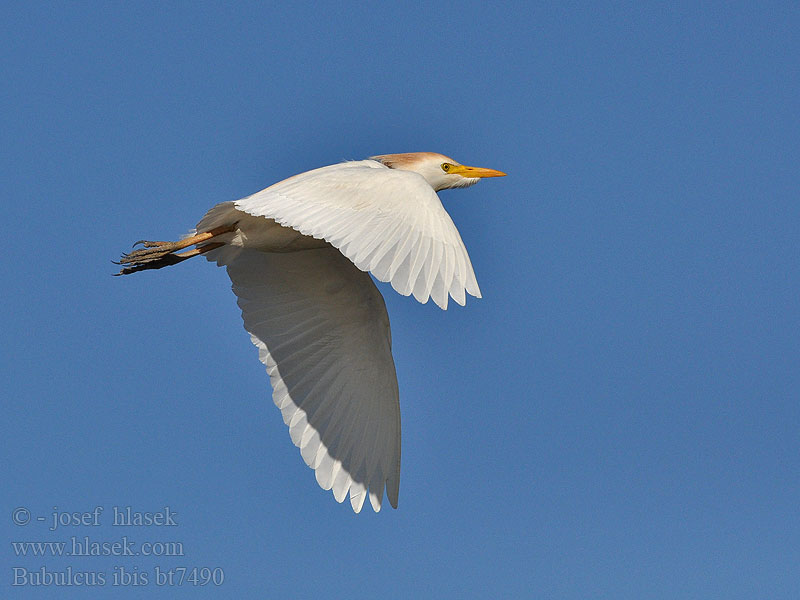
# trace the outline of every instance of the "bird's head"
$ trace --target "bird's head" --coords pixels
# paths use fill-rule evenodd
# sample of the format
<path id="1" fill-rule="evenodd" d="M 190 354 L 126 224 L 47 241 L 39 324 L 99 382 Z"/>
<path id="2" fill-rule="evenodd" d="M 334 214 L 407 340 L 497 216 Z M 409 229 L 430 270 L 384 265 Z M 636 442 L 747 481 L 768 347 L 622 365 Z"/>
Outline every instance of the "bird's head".
<path id="1" fill-rule="evenodd" d="M 423 176 L 435 191 L 452 188 L 472 186 L 482 178 L 506 176 L 504 172 L 486 168 L 465 166 L 446 156 L 437 153 L 425 152 L 391 154 L 374 156 L 370 159 L 380 162 L 390 168 L 415 172 Z"/>

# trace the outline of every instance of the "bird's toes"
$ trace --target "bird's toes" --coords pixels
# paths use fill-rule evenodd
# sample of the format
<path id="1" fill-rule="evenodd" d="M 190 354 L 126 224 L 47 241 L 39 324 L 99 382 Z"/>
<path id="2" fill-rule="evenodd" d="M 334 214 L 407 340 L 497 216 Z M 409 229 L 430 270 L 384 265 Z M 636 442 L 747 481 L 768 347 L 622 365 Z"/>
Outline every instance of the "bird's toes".
<path id="1" fill-rule="evenodd" d="M 154 247 L 148 247 L 133 251 L 122 255 L 120 262 L 124 264 L 142 264 L 152 262 L 161 259 L 172 252 L 172 248 L 167 244 Z"/>
<path id="2" fill-rule="evenodd" d="M 167 251 L 162 250 L 160 251 L 153 251 L 146 255 L 131 256 L 130 254 L 123 255 L 118 263 L 123 267 L 116 275 L 124 275 L 144 270 L 157 269 L 179 263 L 187 258 L 182 257 Z"/>

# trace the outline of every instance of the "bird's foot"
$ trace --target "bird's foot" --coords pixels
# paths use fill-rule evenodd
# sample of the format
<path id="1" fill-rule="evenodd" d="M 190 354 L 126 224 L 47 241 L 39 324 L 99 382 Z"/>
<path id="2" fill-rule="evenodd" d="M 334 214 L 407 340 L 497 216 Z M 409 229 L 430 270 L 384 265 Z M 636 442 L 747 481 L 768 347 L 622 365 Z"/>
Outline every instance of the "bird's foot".
<path id="1" fill-rule="evenodd" d="M 178 263 L 190 257 L 174 254 L 176 243 L 172 242 L 152 242 L 144 241 L 145 248 L 122 254 L 118 264 L 122 265 L 122 269 L 115 275 L 123 275 L 149 269 L 157 269 Z"/>
<path id="2" fill-rule="evenodd" d="M 132 246 L 143 245 L 143 248 L 123 254 L 120 261 L 121 264 L 144 264 L 156 261 L 177 250 L 182 248 L 179 242 L 148 241 L 144 240 L 140 240 Z"/>
<path id="3" fill-rule="evenodd" d="M 175 264 L 222 246 L 224 242 L 206 242 L 217 236 L 234 231 L 236 224 L 216 228 L 206 232 L 199 233 L 175 242 L 139 240 L 133 246 L 142 245 L 143 247 L 122 255 L 118 264 L 122 265 L 122 269 L 115 275 L 123 275 L 150 269 L 157 269 Z M 185 252 L 176 252 L 193 245 L 202 244 L 203 244 Z"/>

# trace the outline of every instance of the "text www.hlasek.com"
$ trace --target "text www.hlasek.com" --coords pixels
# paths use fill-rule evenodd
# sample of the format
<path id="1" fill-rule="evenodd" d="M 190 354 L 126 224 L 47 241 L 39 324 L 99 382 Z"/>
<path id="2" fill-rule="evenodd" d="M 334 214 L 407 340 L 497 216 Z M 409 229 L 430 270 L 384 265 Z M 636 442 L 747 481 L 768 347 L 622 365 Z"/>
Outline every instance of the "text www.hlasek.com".
<path id="1" fill-rule="evenodd" d="M 16 556 L 46 557 L 75 556 L 87 557 L 96 556 L 184 556 L 183 543 L 178 541 L 154 542 L 144 542 L 137 547 L 137 543 L 126 536 L 122 536 L 118 541 L 112 542 L 105 541 L 101 542 L 92 540 L 87 536 L 80 537 L 72 536 L 68 542 L 17 541 L 12 543 L 12 547 Z"/>

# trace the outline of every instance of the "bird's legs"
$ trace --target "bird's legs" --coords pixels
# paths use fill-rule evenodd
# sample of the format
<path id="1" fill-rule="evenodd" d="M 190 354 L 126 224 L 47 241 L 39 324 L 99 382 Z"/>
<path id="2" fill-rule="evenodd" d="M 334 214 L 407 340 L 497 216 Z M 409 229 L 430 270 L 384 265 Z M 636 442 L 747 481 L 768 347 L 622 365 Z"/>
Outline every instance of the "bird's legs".
<path id="1" fill-rule="evenodd" d="M 140 240 L 133 245 L 143 244 L 144 248 L 123 254 L 119 262 L 123 267 L 117 275 L 122 275 L 149 269 L 157 269 L 178 263 L 222 246 L 225 242 L 207 242 L 217 236 L 235 231 L 236 224 L 222 226 L 173 242 Z M 198 244 L 203 244 L 193 249 L 182 253 L 176 251 Z"/>

